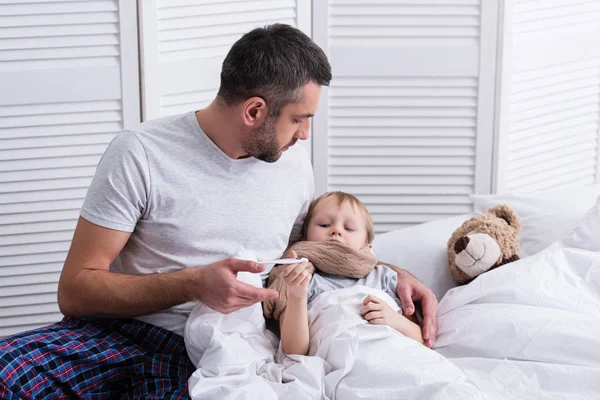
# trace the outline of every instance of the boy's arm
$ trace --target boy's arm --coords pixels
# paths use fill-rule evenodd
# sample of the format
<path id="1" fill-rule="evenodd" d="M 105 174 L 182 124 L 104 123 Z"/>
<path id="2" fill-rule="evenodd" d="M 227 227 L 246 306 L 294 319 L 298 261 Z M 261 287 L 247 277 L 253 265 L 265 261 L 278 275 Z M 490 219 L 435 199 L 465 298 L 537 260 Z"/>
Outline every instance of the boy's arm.
<path id="1" fill-rule="evenodd" d="M 406 336 L 423 344 L 424 340 L 421 331 L 421 327 L 417 324 L 411 321 L 399 311 L 397 312 L 384 301 L 377 297 L 369 294 L 363 301 L 363 306 L 360 311 L 360 315 L 371 324 L 386 325 L 391 327 Z"/>
<path id="2" fill-rule="evenodd" d="M 420 326 L 410 320 L 402 314 L 398 313 L 397 323 L 392 327 L 399 332 L 408 337 L 419 342 L 419 343 L 423 344 L 424 342 Z"/>
<path id="3" fill-rule="evenodd" d="M 284 284 L 287 288 L 287 304 L 285 309 L 280 316 L 280 332 L 282 349 L 287 354 L 294 354 L 307 355 L 309 348 L 309 329 L 307 311 L 308 287 L 311 279 L 311 275 L 306 269 L 307 263 L 301 263 L 286 266 L 281 274 L 284 280 Z M 293 249 L 290 253 L 290 257 L 295 258 L 298 256 Z"/>
<path id="4" fill-rule="evenodd" d="M 307 311 L 307 299 L 293 296 L 288 296 L 286 310 L 280 315 L 280 328 L 282 349 L 287 354 L 292 354 L 307 355 L 309 348 L 309 331 Z"/>

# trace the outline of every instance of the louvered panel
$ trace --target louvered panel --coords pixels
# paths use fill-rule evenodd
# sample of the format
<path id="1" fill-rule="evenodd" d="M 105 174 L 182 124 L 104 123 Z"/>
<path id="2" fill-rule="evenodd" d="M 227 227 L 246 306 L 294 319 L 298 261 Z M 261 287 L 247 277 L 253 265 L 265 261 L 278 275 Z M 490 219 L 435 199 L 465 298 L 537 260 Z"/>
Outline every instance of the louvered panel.
<path id="1" fill-rule="evenodd" d="M 530 2 L 522 0 L 514 0 L 513 17 L 513 29 L 516 35 L 543 30 L 557 30 L 575 28 L 579 28 L 583 24 L 596 24 L 600 18 L 600 3 L 596 0 L 579 0 L 575 1 L 553 0 L 549 0 Z"/>
<path id="2" fill-rule="evenodd" d="M 72 231 L 75 227 L 77 221 L 70 218 L 66 220 L 57 220 L 45 222 L 40 222 L 20 224 L 20 225 L 13 224 L 2 227 L 3 235 L 20 235 L 32 233 L 49 232 Z"/>
<path id="3" fill-rule="evenodd" d="M 485 191 L 489 181 L 486 171 L 491 168 L 491 144 L 479 142 L 492 128 L 493 97 L 494 83 L 490 72 L 494 66 L 497 10 L 492 4 L 478 0 L 380 0 L 374 3 L 355 0 L 331 0 L 312 4 L 318 13 L 326 13 L 327 28 L 315 27 L 324 34 L 319 44 L 328 48 L 334 76 L 326 98 L 315 118 L 315 149 L 326 148 L 314 157 L 317 192 L 340 190 L 356 193 L 372 212 L 377 232 L 398 229 L 433 219 L 471 211 L 472 206 L 468 195 L 478 190 Z"/>
<path id="4" fill-rule="evenodd" d="M 472 127 L 456 127 L 452 126 L 444 127 L 444 131 L 438 128 L 423 126 L 411 126 L 393 127 L 379 126 L 377 129 L 377 135 L 381 138 L 393 138 L 408 137 L 410 138 L 432 136 L 437 137 L 441 140 L 449 137 L 453 138 L 470 137 L 475 137 L 475 132 Z M 329 134 L 329 138 L 344 137 L 359 137 L 364 135 L 364 128 L 361 127 L 347 126 L 347 123 L 337 127 L 330 127 Z"/>
<path id="5" fill-rule="evenodd" d="M 51 282 L 49 283 L 44 283 L 27 285 L 23 285 L 8 287 L 4 287 L 0 296 L 0 297 L 19 296 L 35 293 L 44 294 L 52 293 L 56 293 L 57 283 L 55 282 Z"/>
<path id="6" fill-rule="evenodd" d="M 49 273 L 39 273 L 32 277 L 26 276 L 16 276 L 4 277 L 0 283 L 0 287 L 4 287 L 21 286 L 33 283 L 37 284 L 40 283 L 54 283 L 59 279 L 60 272 L 53 272 Z"/>
<path id="7" fill-rule="evenodd" d="M 582 186 L 594 184 L 596 180 L 595 174 L 590 174 L 588 170 L 569 171 L 569 173 L 562 173 L 563 169 L 542 181 L 539 180 L 526 186 L 520 184 L 519 188 L 523 188 L 534 191 L 545 190 L 552 188 L 570 186 Z M 516 186 L 512 187 L 509 186 L 509 190 L 518 190 Z"/>
<path id="8" fill-rule="evenodd" d="M 95 62 L 117 64 L 120 53 L 119 36 L 119 12 L 117 0 L 91 0 L 93 1 L 31 3 L 27 1 L 9 4 L 0 4 L 0 56 L 0 61 L 4 68 L 21 68 L 25 69 L 65 67 L 65 60 L 69 60 L 71 66 L 77 65 L 78 59 L 93 58 Z"/>
<path id="9" fill-rule="evenodd" d="M 594 183 L 597 179 L 599 169 L 598 158 L 598 148 L 600 120 L 600 32 L 597 28 L 600 24 L 600 3 L 592 0 L 580 0 L 572 2 L 554 0 L 529 2 L 521 0 L 514 0 L 512 19 L 512 54 L 510 82 L 507 86 L 509 110 L 506 119 L 505 173 L 502 188 L 506 190 L 519 190 L 542 189 L 565 185 Z"/>
<path id="10" fill-rule="evenodd" d="M 445 195 L 459 195 L 457 194 L 467 195 L 472 193 L 472 185 L 465 185 L 461 186 L 455 185 L 450 188 L 439 185 L 396 185 L 392 186 L 375 184 L 367 186 L 365 185 L 358 185 L 348 184 L 346 185 L 331 185 L 331 190 L 341 190 L 350 192 L 357 195 L 417 195 L 421 196 L 436 195 L 442 196 Z"/>
<path id="11" fill-rule="evenodd" d="M 309 7 L 307 0 L 263 0 L 253 1 L 240 1 L 201 2 L 193 1 L 160 1 L 156 11 L 158 23 L 156 36 L 158 40 L 157 54 L 159 83 L 158 93 L 159 99 L 148 99 L 157 102 L 156 112 L 161 116 L 177 114 L 205 107 L 214 97 L 218 89 L 221 63 L 233 43 L 245 33 L 254 28 L 278 22 L 298 26 L 298 7 Z M 153 111 L 146 111 L 151 117 Z"/>
<path id="12" fill-rule="evenodd" d="M 12 295 L 8 297 L 4 297 L 0 296 L 0 307 L 4 308 L 16 306 L 24 306 L 34 304 L 47 304 L 51 303 L 56 300 L 56 293 L 52 293 L 50 290 L 50 293 L 42 293 L 35 295 L 25 295 L 21 296 L 17 295 Z"/>
<path id="13" fill-rule="evenodd" d="M 78 218 L 79 213 L 79 209 L 73 209 L 71 210 L 47 211 L 36 213 L 19 213 L 4 215 L 0 216 L 0 225 L 5 225 L 35 222 L 58 221 Z"/>
<path id="14" fill-rule="evenodd" d="M 547 68 L 538 68 L 525 74 L 515 73 L 511 87 L 511 114 L 509 118 L 509 134 L 507 150 L 506 190 L 543 189 L 560 185 L 585 182 L 595 183 L 598 166 L 597 160 L 600 107 L 600 59 L 593 58 L 579 62 L 569 62 Z"/>
<path id="15" fill-rule="evenodd" d="M 215 94 L 218 89 L 216 82 L 212 87 L 205 90 L 191 92 L 175 93 L 161 97 L 161 107 L 167 115 L 173 115 L 183 113 L 190 110 L 197 109 L 201 109 L 207 106 L 213 99 Z"/>
<path id="16" fill-rule="evenodd" d="M 0 162 L 0 171 L 30 171 L 38 169 L 84 166 L 96 166 L 102 154 L 96 154 L 84 156 L 74 155 L 63 148 L 61 151 L 67 154 L 67 157 L 59 156 L 61 157 L 53 157 L 34 159 L 14 159 Z"/>
<path id="17" fill-rule="evenodd" d="M 369 2 L 350 0 L 331 1 L 329 21 L 330 27 L 330 43 L 334 45 L 380 45 L 387 42 L 395 44 L 404 43 L 415 45 L 424 44 L 438 44 L 442 42 L 455 45 L 460 44 L 478 44 L 480 15 L 479 0 L 436 2 L 401 1 L 387 2 L 377 2 L 376 6 Z"/>
<path id="18" fill-rule="evenodd" d="M 508 158 L 514 160 L 519 151 L 524 151 L 533 154 L 537 153 L 536 146 L 548 146 L 553 149 L 559 148 L 562 146 L 561 142 L 574 143 L 579 141 L 587 143 L 597 135 L 595 130 L 596 126 L 592 123 L 586 124 L 578 124 L 572 125 L 568 128 L 560 129 L 553 131 L 546 131 L 541 134 L 534 132 L 528 136 L 520 135 L 513 140 L 511 146 L 512 151 Z"/>
<path id="19" fill-rule="evenodd" d="M 120 119 L 119 121 L 104 123 L 81 123 L 69 125 L 53 125 L 53 130 L 48 130 L 46 126 L 20 126 L 9 128 L 4 128 L 0 130 L 0 139 L 6 139 L 29 138 L 33 137 L 40 138 L 56 136 L 56 131 L 59 130 L 61 135 L 75 135 L 103 133 L 111 133 L 118 132 L 122 125 Z M 3 108 L 5 107 L 0 107 L 0 113 Z"/>
<path id="20" fill-rule="evenodd" d="M 45 243 L 59 241 L 67 241 L 72 240 L 73 232 L 67 230 L 65 231 L 57 231 L 42 233 L 21 234 L 17 235 L 13 235 L 6 238 L 3 242 L 4 245 L 25 244 Z"/>
<path id="21" fill-rule="evenodd" d="M 561 166 L 569 163 L 576 157 L 581 157 L 578 162 L 583 161 L 585 156 L 592 157 L 596 147 L 594 144 L 589 145 L 585 143 L 570 146 L 558 152 L 559 151 L 551 152 L 553 151 L 544 152 L 530 156 L 526 158 L 518 158 L 513 160 L 509 163 L 510 167 L 507 172 L 515 177 L 519 175 L 515 172 L 520 170 L 523 175 L 536 173 L 543 169 L 547 169 L 550 165 L 556 165 Z"/>
<path id="22" fill-rule="evenodd" d="M 587 149 L 592 150 L 597 146 L 593 145 L 597 142 L 598 136 L 597 130 L 587 131 L 569 135 L 565 134 L 548 137 L 544 139 L 539 137 L 539 142 L 535 143 L 532 139 L 527 146 L 523 145 L 519 142 L 515 143 L 511 147 L 511 152 L 509 155 L 509 161 L 527 160 L 539 155 L 549 153 L 560 155 L 558 152 L 568 153 L 570 148 L 579 149 Z"/>
<path id="23" fill-rule="evenodd" d="M 107 145 L 119 131 L 139 121 L 137 38 L 133 29 L 120 30 L 121 24 L 136 26 L 135 4 L 116 0 L 70 0 L 64 1 L 26 0 L 21 2 L 0 1 L 0 81 L 4 84 L 0 96 L 0 337 L 59 320 L 61 316 L 56 305 L 56 287 L 82 203 L 98 162 Z"/>
<path id="24" fill-rule="evenodd" d="M 0 336 L 6 336 L 18 333 L 22 331 L 38 328 L 58 321 L 62 318 L 62 314 L 59 311 L 54 313 L 51 313 L 35 315 L 25 315 L 17 317 L 12 316 L 4 318 L 0 318 Z"/>
<path id="25" fill-rule="evenodd" d="M 558 161 L 554 161 L 551 166 L 544 166 L 544 169 L 538 169 L 534 174 L 524 174 L 511 180 L 511 188 L 514 189 L 518 187 L 536 190 L 540 189 L 544 189 L 563 182 L 568 182 L 576 178 L 588 178 L 592 180 L 587 183 L 593 183 L 595 179 L 595 171 L 590 171 L 595 165 L 595 158 L 592 157 L 585 160 L 583 162 L 579 161 L 579 155 L 573 155 L 570 157 L 566 157 Z M 591 155 L 595 154 L 592 150 Z"/>
<path id="26" fill-rule="evenodd" d="M 473 193 L 474 187 L 474 174 L 476 147 L 477 83 L 476 78 L 408 78 L 398 77 L 387 79 L 369 77 L 345 78 L 333 81 L 329 101 L 329 125 L 331 129 L 328 144 L 329 173 L 328 180 L 330 189 L 341 190 L 357 194 L 368 207 L 380 232 L 392 225 L 418 223 L 455 214 L 470 212 L 472 203 L 465 196 L 454 204 L 449 200 L 459 194 Z M 402 195 L 408 201 L 412 198 L 420 201 L 380 204 L 381 199 L 372 199 L 373 194 L 387 195 Z"/>
<path id="27" fill-rule="evenodd" d="M 51 252 L 44 254 L 31 254 L 24 256 L 16 256 L 0 257 L 0 268 L 21 265 L 39 264 L 53 262 L 63 262 L 66 256 L 66 252 L 62 252 Z"/>
<path id="28" fill-rule="evenodd" d="M 58 262 L 56 263 L 45 263 L 31 264 L 27 265 L 27 269 L 25 269 L 20 265 L 9 267 L 4 267 L 0 268 L 0 276 L 3 280 L 6 277 L 23 276 L 27 276 L 27 280 L 32 276 L 37 276 L 37 274 L 41 274 L 53 272 L 58 273 L 62 270 L 63 266 L 63 262 Z M 18 302 L 15 304 L 19 304 Z"/>

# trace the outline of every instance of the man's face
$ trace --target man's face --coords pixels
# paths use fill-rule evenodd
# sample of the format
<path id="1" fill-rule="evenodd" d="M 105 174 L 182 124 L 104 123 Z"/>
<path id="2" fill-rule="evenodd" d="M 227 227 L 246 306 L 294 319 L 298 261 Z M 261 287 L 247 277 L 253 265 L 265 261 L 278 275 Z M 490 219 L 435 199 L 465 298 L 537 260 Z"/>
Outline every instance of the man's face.
<path id="1" fill-rule="evenodd" d="M 261 126 L 255 129 L 252 136 L 244 144 L 244 150 L 254 157 L 266 162 L 272 163 L 278 160 L 284 152 L 296 143 L 298 139 L 305 140 L 309 139 L 310 119 L 317 111 L 321 90 L 321 86 L 311 81 L 303 86 L 301 100 L 297 103 L 288 104 L 282 108 L 280 114 L 277 118 L 269 116 Z"/>

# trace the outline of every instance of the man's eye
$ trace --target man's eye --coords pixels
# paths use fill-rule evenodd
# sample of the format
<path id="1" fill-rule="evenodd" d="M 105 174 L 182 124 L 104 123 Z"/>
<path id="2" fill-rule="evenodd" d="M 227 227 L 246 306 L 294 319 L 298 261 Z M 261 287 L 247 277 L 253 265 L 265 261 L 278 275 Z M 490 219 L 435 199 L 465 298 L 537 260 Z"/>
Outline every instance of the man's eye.
<path id="1" fill-rule="evenodd" d="M 293 119 L 293 123 L 298 124 L 300 123 L 300 121 L 296 119 Z"/>

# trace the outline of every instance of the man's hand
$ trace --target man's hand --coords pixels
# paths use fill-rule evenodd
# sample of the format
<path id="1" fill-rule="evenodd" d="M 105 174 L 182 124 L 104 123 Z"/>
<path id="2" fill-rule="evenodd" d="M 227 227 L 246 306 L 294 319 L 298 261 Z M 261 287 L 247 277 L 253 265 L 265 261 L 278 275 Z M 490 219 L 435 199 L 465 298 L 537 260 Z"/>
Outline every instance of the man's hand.
<path id="1" fill-rule="evenodd" d="M 438 302 L 433 292 L 407 271 L 397 268 L 393 268 L 398 274 L 397 294 L 401 301 L 404 314 L 408 316 L 413 315 L 415 311 L 414 301 L 420 301 L 423 314 L 423 321 L 422 334 L 426 347 L 433 348 L 437 332 L 437 322 L 436 317 Z"/>
<path id="2" fill-rule="evenodd" d="M 311 274 L 308 270 L 311 262 L 301 262 L 303 263 L 287 265 L 281 273 L 281 275 L 287 288 L 288 295 L 299 298 L 306 298 L 308 293 L 308 288 L 311 277 Z M 292 250 L 290 253 L 290 258 L 297 258 L 296 252 Z"/>
<path id="3" fill-rule="evenodd" d="M 259 273 L 265 270 L 265 265 L 250 261 L 230 258 L 198 268 L 189 268 L 179 272 L 189 274 L 187 289 L 191 299 L 200 301 L 219 312 L 227 314 L 266 300 L 275 298 L 279 295 L 276 290 L 259 288 L 236 280 L 238 272 L 246 271 L 252 273 Z"/>

